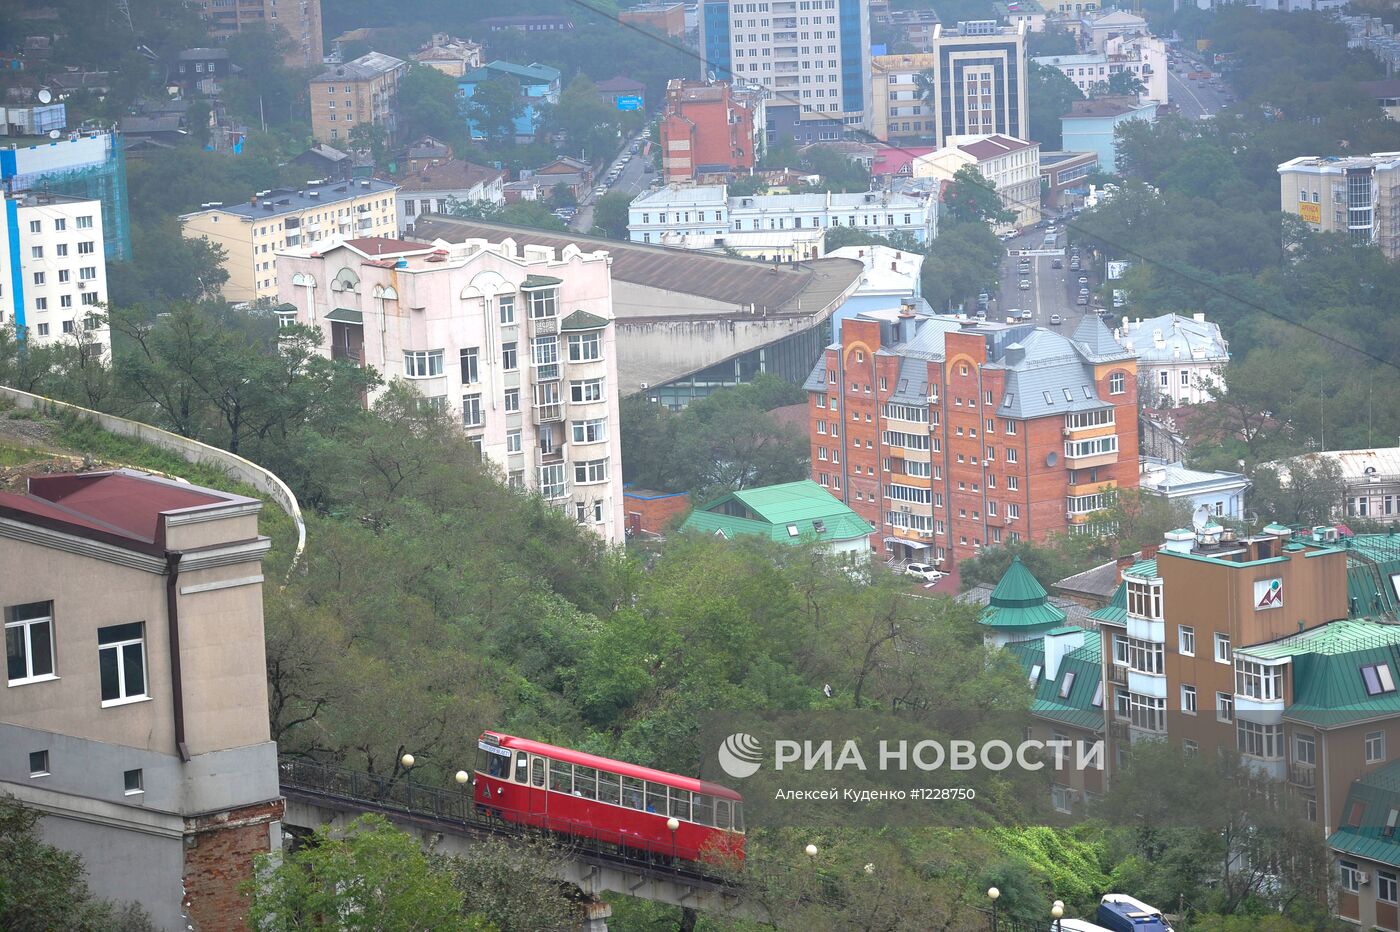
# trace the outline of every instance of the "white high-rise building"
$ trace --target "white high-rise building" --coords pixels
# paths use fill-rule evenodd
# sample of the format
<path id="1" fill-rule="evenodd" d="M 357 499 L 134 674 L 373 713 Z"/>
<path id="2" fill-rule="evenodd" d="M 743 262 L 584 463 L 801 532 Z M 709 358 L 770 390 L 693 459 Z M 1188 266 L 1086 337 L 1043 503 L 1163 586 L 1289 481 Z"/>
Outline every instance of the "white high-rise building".
<path id="1" fill-rule="evenodd" d="M 820 122 L 869 127 L 872 105 L 869 0 L 701 0 L 700 44 L 703 55 L 702 76 L 762 87 L 769 92 L 767 107 L 770 125 Z"/>
<path id="2" fill-rule="evenodd" d="M 101 201 L 33 191 L 3 197 L 5 223 L 0 224 L 0 324 L 14 324 L 27 340 L 39 345 L 58 341 L 66 335 L 87 334 L 109 349 L 110 337 L 103 308 L 108 299 Z"/>

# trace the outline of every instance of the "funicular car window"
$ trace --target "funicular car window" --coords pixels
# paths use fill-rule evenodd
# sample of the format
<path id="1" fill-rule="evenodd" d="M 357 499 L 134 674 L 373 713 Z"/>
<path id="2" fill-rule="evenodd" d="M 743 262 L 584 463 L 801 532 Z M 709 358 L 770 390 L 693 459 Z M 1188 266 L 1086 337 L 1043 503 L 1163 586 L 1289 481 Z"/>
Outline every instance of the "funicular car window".
<path id="1" fill-rule="evenodd" d="M 503 779 L 509 777 L 510 758 L 508 754 L 503 756 L 495 753 L 487 752 L 487 772 L 489 776 Z"/>
<path id="2" fill-rule="evenodd" d="M 733 829 L 738 832 L 744 832 L 744 824 L 741 803 L 735 802 L 733 805 Z"/>
<path id="3" fill-rule="evenodd" d="M 695 794 L 693 798 L 693 806 L 692 817 L 694 822 L 710 826 L 714 826 L 714 807 L 715 801 L 713 797 L 702 794 Z"/>
<path id="4" fill-rule="evenodd" d="M 566 762 L 550 761 L 550 789 L 554 791 L 568 793 L 572 791 L 572 765 Z"/>
<path id="5" fill-rule="evenodd" d="M 728 830 L 731 826 L 731 809 L 729 800 L 717 799 L 715 803 L 715 827 Z"/>
<path id="6" fill-rule="evenodd" d="M 524 784 L 528 782 L 528 773 L 529 767 L 528 756 L 525 752 L 521 751 L 516 753 L 515 764 L 515 780 L 520 783 Z"/>
<path id="7" fill-rule="evenodd" d="M 545 763 L 543 759 L 538 757 L 533 759 L 531 769 L 533 786 L 542 787 L 545 785 Z"/>
<path id="8" fill-rule="evenodd" d="M 622 777 L 622 804 L 639 811 L 644 809 L 644 782 L 638 778 Z"/>
<path id="9" fill-rule="evenodd" d="M 597 799 L 597 771 L 593 768 L 576 765 L 574 775 L 574 795 L 590 799 Z"/>
<path id="10" fill-rule="evenodd" d="M 648 782 L 646 788 L 646 811 L 663 815 L 667 810 L 667 787 L 662 784 Z"/>
<path id="11" fill-rule="evenodd" d="M 670 792 L 670 815 L 679 819 L 690 820 L 691 800 L 691 791 L 671 787 Z"/>
<path id="12" fill-rule="evenodd" d="M 603 802 L 614 804 L 620 804 L 620 779 L 618 775 L 604 771 L 598 771 L 598 799 Z"/>

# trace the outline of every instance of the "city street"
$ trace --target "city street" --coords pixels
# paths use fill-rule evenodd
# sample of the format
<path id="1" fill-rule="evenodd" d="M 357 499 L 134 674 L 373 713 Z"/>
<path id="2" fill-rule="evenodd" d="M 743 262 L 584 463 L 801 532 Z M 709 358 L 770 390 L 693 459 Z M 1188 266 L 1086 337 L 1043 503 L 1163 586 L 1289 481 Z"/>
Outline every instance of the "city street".
<path id="1" fill-rule="evenodd" d="M 623 165 L 622 171 L 615 183 L 608 187 L 609 193 L 620 192 L 633 197 L 648 187 L 652 179 L 658 177 L 657 173 L 647 174 L 643 168 L 650 158 L 642 154 L 648 140 L 642 140 L 639 133 L 628 139 L 615 159 L 599 171 L 594 183 L 594 187 L 605 184 L 607 175 L 615 166 Z M 588 232 L 593 227 L 593 204 L 597 199 L 591 189 L 580 201 L 578 212 L 570 227 L 579 232 Z M 642 142 L 637 155 L 631 155 L 630 149 L 633 142 Z"/>
<path id="2" fill-rule="evenodd" d="M 1001 287 L 1000 294 L 995 296 L 987 316 L 989 320 L 1004 321 L 1014 313 L 1018 318 L 1022 310 L 1031 310 L 1034 324 L 1071 333 L 1085 311 L 1092 309 L 1092 305 L 1080 307 L 1075 302 L 1080 287 L 1089 287 L 1093 303 L 1093 292 L 1097 285 L 1091 271 L 1076 272 L 1071 270 L 1069 252 L 1067 248 L 1061 260 L 1062 268 L 1053 268 L 1054 256 L 1032 256 L 1030 274 L 1023 275 L 1017 272 L 1019 257 L 1007 255 L 1003 260 L 1000 271 Z M 1043 230 L 1033 230 L 1005 243 L 1008 250 L 1040 250 L 1045 235 Z M 1030 290 L 1020 291 L 1019 282 L 1024 279 L 1030 282 Z M 1065 236 L 1062 231 L 1057 239 L 1059 247 L 1064 248 Z M 1051 324 L 1052 315 L 1060 315 L 1062 324 Z M 1085 277 L 1090 280 L 1081 286 L 1080 277 Z"/>
<path id="3" fill-rule="evenodd" d="M 1173 71 L 1169 73 L 1169 99 L 1178 106 L 1180 114 L 1189 119 L 1199 119 L 1206 115 L 1212 116 L 1221 110 L 1225 105 L 1223 88 L 1211 86 L 1206 80 L 1189 80 L 1183 72 Z"/>

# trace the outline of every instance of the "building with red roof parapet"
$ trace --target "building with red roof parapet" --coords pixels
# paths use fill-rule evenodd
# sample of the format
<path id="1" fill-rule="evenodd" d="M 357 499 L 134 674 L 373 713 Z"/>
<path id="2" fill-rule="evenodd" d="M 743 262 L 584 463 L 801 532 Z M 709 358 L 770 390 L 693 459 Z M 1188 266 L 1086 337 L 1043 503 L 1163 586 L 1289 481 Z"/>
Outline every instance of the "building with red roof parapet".
<path id="1" fill-rule="evenodd" d="M 259 500 L 129 470 L 31 477 L 24 493 L 0 492 L 0 601 L 6 626 L 6 687 L 0 726 L 0 792 L 44 813 L 38 827 L 45 842 L 82 854 L 88 886 L 99 897 L 140 903 L 159 928 L 230 928 L 243 923 L 246 905 L 239 886 L 252 877 L 253 856 L 279 848 L 282 810 L 275 743 L 270 739 L 262 601 L 262 562 L 270 541 L 258 533 Z"/>

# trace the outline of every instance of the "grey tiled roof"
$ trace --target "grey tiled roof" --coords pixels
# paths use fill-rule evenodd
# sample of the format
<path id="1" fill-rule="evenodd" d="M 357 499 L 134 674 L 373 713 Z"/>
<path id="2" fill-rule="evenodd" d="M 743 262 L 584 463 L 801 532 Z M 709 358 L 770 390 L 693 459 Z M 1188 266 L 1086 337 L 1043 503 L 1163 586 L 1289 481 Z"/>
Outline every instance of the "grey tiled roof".
<path id="1" fill-rule="evenodd" d="M 1029 418 L 1102 409 L 1111 406 L 1098 397 L 1092 365 L 1071 340 L 1046 330 L 1036 329 L 1008 348 L 1000 361 L 987 366 L 1007 370 L 1005 391 L 996 408 L 998 415 L 1015 418 Z"/>
<path id="2" fill-rule="evenodd" d="M 803 385 L 804 391 L 823 391 L 827 383 L 827 371 L 824 353 L 819 359 Z"/>
<path id="3" fill-rule="evenodd" d="M 1096 314 L 1085 314 L 1072 335 L 1072 339 L 1080 343 L 1088 355 L 1098 361 L 1107 361 L 1113 359 L 1130 359 L 1134 355 L 1115 340 L 1112 334 Z"/>

